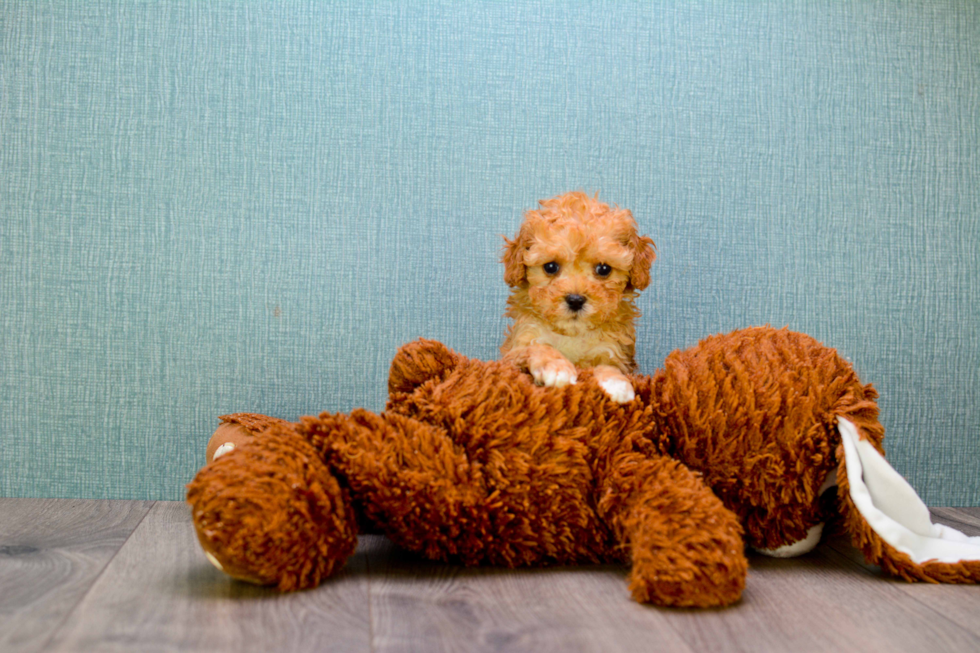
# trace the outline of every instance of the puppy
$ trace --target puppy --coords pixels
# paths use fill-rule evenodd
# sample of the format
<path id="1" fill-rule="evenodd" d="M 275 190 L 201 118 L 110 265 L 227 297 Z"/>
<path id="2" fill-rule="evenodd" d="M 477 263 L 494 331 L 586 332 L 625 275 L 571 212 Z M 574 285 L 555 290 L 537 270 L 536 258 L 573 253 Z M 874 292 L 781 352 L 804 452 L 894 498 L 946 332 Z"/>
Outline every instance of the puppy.
<path id="1" fill-rule="evenodd" d="M 640 315 L 633 302 L 638 293 L 648 286 L 650 266 L 656 258 L 655 243 L 648 237 L 639 235 L 630 211 L 612 207 L 582 192 L 573 192 L 540 202 L 540 208 L 528 211 L 514 240 L 506 239 L 503 257 L 505 282 L 512 288 L 506 315 L 513 320 L 501 349 L 504 359 L 531 373 L 536 383 L 546 386 L 560 386 L 577 382 L 577 367 L 592 367 L 594 376 L 612 399 L 623 404 L 634 399 L 633 387 L 626 374 L 634 372 L 635 319 Z"/>

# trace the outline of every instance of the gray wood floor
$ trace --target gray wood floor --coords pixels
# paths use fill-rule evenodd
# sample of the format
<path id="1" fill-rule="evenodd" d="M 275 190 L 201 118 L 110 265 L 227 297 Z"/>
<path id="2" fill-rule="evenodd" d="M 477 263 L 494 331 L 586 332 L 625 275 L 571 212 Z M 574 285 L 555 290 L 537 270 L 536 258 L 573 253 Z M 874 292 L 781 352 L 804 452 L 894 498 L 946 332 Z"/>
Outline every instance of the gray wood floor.
<path id="1" fill-rule="evenodd" d="M 752 556 L 747 589 L 740 604 L 719 611 L 660 609 L 635 604 L 627 597 L 622 566 L 522 570 L 469 569 L 426 562 L 397 550 L 384 538 L 367 535 L 343 572 L 316 590 L 286 595 L 229 580 L 208 564 L 196 542 L 187 506 L 177 502 L 0 499 L 0 651 L 329 651 L 794 651 L 980 651 L 980 586 L 944 586 L 901 583 L 882 576 L 841 540 L 826 542 L 808 556 L 788 561 Z M 980 534 L 980 508 L 934 509 L 934 518 L 973 535 Z"/>

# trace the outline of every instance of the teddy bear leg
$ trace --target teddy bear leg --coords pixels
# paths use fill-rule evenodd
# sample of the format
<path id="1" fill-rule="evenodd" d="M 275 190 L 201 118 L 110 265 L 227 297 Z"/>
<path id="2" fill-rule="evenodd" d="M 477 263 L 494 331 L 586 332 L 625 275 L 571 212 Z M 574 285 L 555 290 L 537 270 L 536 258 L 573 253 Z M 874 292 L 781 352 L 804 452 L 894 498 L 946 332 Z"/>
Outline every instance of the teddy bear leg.
<path id="1" fill-rule="evenodd" d="M 289 427 L 274 427 L 202 468 L 188 487 L 187 501 L 191 504 L 194 525 L 200 542 L 210 561 L 233 577 L 261 584 L 274 584 L 283 591 L 313 587 L 342 566 L 356 546 L 357 525 L 345 491 L 323 462 L 316 450 Z"/>
<path id="2" fill-rule="evenodd" d="M 763 555 L 778 558 L 796 557 L 809 553 L 820 543 L 826 524 L 824 520 L 832 515 L 837 484 L 835 470 L 831 470 L 819 488 L 809 501 L 804 498 L 808 495 L 800 490 L 792 499 L 764 513 L 750 513 L 743 524 L 745 531 L 744 538 L 749 547 Z"/>
<path id="3" fill-rule="evenodd" d="M 651 459 L 638 454 L 627 454 L 619 460 L 609 480 L 600 509 L 605 513 L 629 556 L 632 567 L 629 577 L 629 588 L 635 600 L 664 606 L 705 607 L 728 605 L 738 600 L 744 588 L 747 568 L 741 527 L 736 517 L 695 473 L 671 458 Z"/>

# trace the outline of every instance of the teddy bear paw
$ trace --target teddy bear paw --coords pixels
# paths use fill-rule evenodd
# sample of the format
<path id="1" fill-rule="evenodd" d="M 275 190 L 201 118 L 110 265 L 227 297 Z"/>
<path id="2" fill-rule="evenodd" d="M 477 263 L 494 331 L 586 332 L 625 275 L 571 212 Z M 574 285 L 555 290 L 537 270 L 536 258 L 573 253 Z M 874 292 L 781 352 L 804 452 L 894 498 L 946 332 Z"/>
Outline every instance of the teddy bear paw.
<path id="1" fill-rule="evenodd" d="M 235 442 L 226 442 L 218 446 L 213 455 L 211 460 L 214 460 L 227 453 L 228 453 L 236 448 Z"/>
<path id="2" fill-rule="evenodd" d="M 767 556 L 779 558 L 787 558 L 801 556 L 811 551 L 819 544 L 824 526 L 823 521 L 810 528 L 805 538 L 796 542 L 771 549 L 759 548 L 753 547 L 757 552 Z"/>

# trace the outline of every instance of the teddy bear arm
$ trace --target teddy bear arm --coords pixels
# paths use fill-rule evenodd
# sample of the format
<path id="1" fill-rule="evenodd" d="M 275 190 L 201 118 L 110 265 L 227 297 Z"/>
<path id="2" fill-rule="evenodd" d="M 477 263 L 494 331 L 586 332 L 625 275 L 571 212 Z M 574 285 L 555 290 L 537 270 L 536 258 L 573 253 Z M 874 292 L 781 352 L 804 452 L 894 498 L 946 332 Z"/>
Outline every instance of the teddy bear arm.
<path id="1" fill-rule="evenodd" d="M 250 438 L 245 443 L 202 468 L 188 486 L 187 500 L 191 504 L 193 521 L 200 543 L 211 563 L 232 577 L 260 584 L 273 584 L 283 591 L 313 587 L 340 568 L 356 547 L 357 524 L 347 493 L 324 463 L 318 451 L 295 431 L 292 424 L 276 426 Z"/>
<path id="2" fill-rule="evenodd" d="M 606 482 L 600 509 L 628 557 L 630 564 L 629 587 L 635 601 L 666 606 L 703 607 L 728 605 L 738 600 L 744 587 L 747 568 L 741 527 L 734 513 L 728 510 L 696 473 L 671 458 L 654 458 L 634 453 L 622 455 Z"/>
<path id="3" fill-rule="evenodd" d="M 347 415 L 323 414 L 316 418 L 304 418 L 299 429 L 315 446 L 322 447 L 330 466 L 345 483 L 366 524 L 379 530 L 400 546 L 434 560 L 460 560 L 466 563 L 501 562 L 499 546 L 513 547 L 508 543 L 492 542 L 492 501 L 480 467 L 469 460 L 467 453 L 444 428 L 392 412 L 378 414 L 358 409 Z"/>

